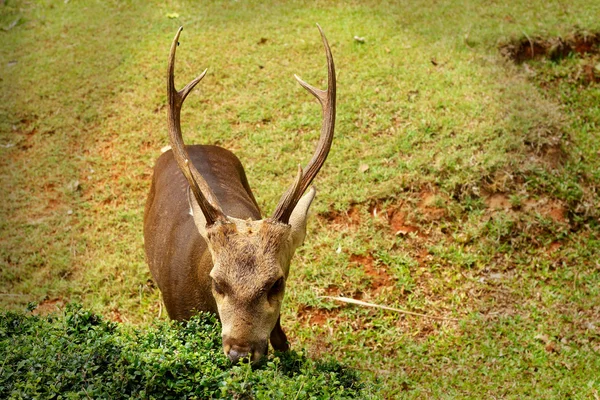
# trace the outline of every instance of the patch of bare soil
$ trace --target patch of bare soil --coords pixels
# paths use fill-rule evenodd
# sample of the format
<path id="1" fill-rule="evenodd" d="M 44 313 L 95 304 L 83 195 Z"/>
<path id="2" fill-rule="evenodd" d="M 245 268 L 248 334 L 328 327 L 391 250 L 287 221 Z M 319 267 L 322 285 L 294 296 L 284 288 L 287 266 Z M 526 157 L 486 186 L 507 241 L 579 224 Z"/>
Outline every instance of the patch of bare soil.
<path id="1" fill-rule="evenodd" d="M 430 222 L 443 219 L 447 214 L 445 209 L 437 206 L 438 200 L 443 199 L 436 191 L 424 190 L 420 192 L 406 195 L 412 199 L 408 201 L 403 200 L 389 205 L 388 199 L 378 199 L 363 203 L 355 203 L 351 205 L 347 211 L 330 211 L 321 215 L 327 222 L 337 227 L 356 228 L 366 221 L 363 220 L 366 213 L 372 219 L 388 226 L 391 233 L 396 236 L 400 235 L 405 236 L 414 233 L 419 237 L 424 238 L 428 236 L 418 225 L 414 220 L 414 214 L 418 214 L 420 219 Z M 410 204 L 414 204 L 411 208 Z"/>
<path id="2" fill-rule="evenodd" d="M 361 204 L 352 204 L 347 211 L 330 211 L 321 215 L 323 217 L 329 222 L 333 225 L 340 227 L 354 227 L 360 225 L 361 221 L 360 214 L 360 210 Z"/>
<path id="3" fill-rule="evenodd" d="M 427 220 L 431 221 L 435 220 L 439 220 L 446 216 L 446 210 L 436 205 L 438 200 L 442 198 L 440 194 L 435 191 L 427 190 L 423 190 L 420 194 L 420 200 L 417 206 L 420 212 L 425 216 Z"/>
<path id="4" fill-rule="evenodd" d="M 524 37 L 520 39 L 500 45 L 500 51 L 503 55 L 516 63 L 520 64 L 526 61 L 534 59 L 547 58 L 557 61 L 572 54 L 596 54 L 600 53 L 600 32 L 595 32 L 591 33 L 585 32 L 576 32 L 568 36 L 547 38 L 538 36 L 534 37 Z"/>
<path id="5" fill-rule="evenodd" d="M 330 296 L 339 296 L 342 292 L 342 290 L 337 286 L 333 284 L 329 284 L 324 290 L 325 295 Z"/>
<path id="6" fill-rule="evenodd" d="M 51 299 L 47 299 L 38 304 L 37 308 L 32 311 L 32 314 L 36 315 L 43 316 L 47 315 L 51 313 L 60 311 L 65 305 L 65 301 L 61 298 L 55 298 Z"/>
<path id="7" fill-rule="evenodd" d="M 600 60 L 598 57 L 588 62 L 583 65 L 581 72 L 582 77 L 585 83 L 600 83 L 600 71 L 599 64 Z"/>
<path id="8" fill-rule="evenodd" d="M 547 59 L 557 62 L 571 56 L 577 56 L 581 61 L 573 66 L 568 74 L 553 76 L 551 79 L 539 82 L 541 87 L 551 86 L 556 82 L 567 80 L 574 83 L 588 85 L 595 83 L 600 83 L 600 32 L 577 32 L 565 37 L 546 38 L 542 37 L 526 37 L 501 45 L 500 52 L 507 58 L 519 65 L 531 60 Z M 544 150 L 551 154 L 558 148 L 549 148 Z"/>
<path id="9" fill-rule="evenodd" d="M 110 320 L 110 321 L 120 323 L 127 322 L 127 319 L 120 312 L 118 308 L 112 308 L 109 313 L 104 315 Z"/>
<path id="10" fill-rule="evenodd" d="M 303 305 L 298 309 L 297 313 L 299 320 L 305 324 L 316 325 L 322 326 L 326 324 L 328 320 L 336 318 L 338 313 L 336 309 L 329 310 L 308 305 Z"/>
<path id="11" fill-rule="evenodd" d="M 412 227 L 408 229 L 405 224 L 406 214 L 397 208 L 396 210 L 392 210 L 388 212 L 388 218 L 389 224 L 391 228 L 394 233 L 403 233 L 403 231 L 418 231 L 418 228 Z"/>
<path id="12" fill-rule="evenodd" d="M 567 156 L 565 152 L 560 144 L 548 145 L 544 145 L 539 149 L 538 154 L 542 161 L 546 164 L 551 168 L 556 168 L 564 163 L 567 158 Z"/>
<path id="13" fill-rule="evenodd" d="M 542 198 L 535 200 L 532 199 L 525 201 L 524 206 L 525 211 L 533 211 L 553 220 L 554 222 L 561 223 L 568 223 L 567 214 L 567 210 L 564 204 L 560 201 L 546 198 Z"/>
<path id="14" fill-rule="evenodd" d="M 512 205 L 507 195 L 503 193 L 493 193 L 495 194 L 488 195 L 484 197 L 484 201 L 488 209 L 495 210 L 508 210 L 512 209 Z"/>
<path id="15" fill-rule="evenodd" d="M 526 212 L 537 213 L 552 220 L 557 223 L 569 223 L 568 216 L 568 211 L 565 205 L 561 201 L 544 197 L 536 199 L 528 199 L 524 201 L 519 205 L 513 205 L 510 200 L 508 195 L 504 193 L 494 193 L 490 194 L 484 194 L 484 201 L 489 211 L 493 213 L 497 211 L 514 212 L 522 211 Z"/>
<path id="16" fill-rule="evenodd" d="M 359 265 L 363 268 L 366 275 L 369 276 L 371 281 L 369 289 L 377 293 L 386 287 L 392 287 L 395 283 L 395 279 L 387 271 L 385 265 L 377 265 L 373 256 L 371 255 L 360 255 L 354 254 L 350 256 L 350 262 Z"/>
<path id="17" fill-rule="evenodd" d="M 554 253 L 559 250 L 562 246 L 562 243 L 557 241 L 553 242 L 548 246 L 548 252 L 550 253 Z"/>
<path id="18" fill-rule="evenodd" d="M 402 235 L 404 236 L 413 233 L 420 235 L 422 235 L 418 227 L 407 222 L 407 213 L 399 208 L 389 208 L 386 212 L 387 217 L 387 221 L 390 227 L 391 231 L 394 235 Z"/>

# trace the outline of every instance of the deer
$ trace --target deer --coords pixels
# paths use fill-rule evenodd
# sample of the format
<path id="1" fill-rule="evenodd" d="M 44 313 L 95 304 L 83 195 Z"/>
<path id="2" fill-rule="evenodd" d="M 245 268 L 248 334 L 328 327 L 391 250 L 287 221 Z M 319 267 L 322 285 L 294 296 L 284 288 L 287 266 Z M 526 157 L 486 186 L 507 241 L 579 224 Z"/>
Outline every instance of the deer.
<path id="1" fill-rule="evenodd" d="M 167 115 L 170 149 L 160 155 L 154 165 L 151 187 L 144 210 L 144 244 L 147 264 L 160 291 L 170 320 L 186 321 L 199 312 L 213 313 L 220 319 L 223 352 L 234 365 L 244 359 L 256 365 L 268 352 L 268 342 L 276 351 L 289 351 L 288 338 L 281 326 L 280 313 L 292 258 L 297 248 L 304 243 L 309 209 L 317 190 L 311 185 L 327 158 L 333 141 L 336 112 L 336 74 L 330 47 L 321 27 L 317 24 L 326 53 L 328 74 L 326 90 L 317 89 L 294 75 L 299 84 L 317 99 L 322 109 L 321 133 L 313 155 L 304 169 L 299 164 L 294 181 L 282 195 L 271 217 L 263 218 L 240 161 L 231 151 L 219 146 L 202 144 L 184 145 L 180 118 L 183 101 L 206 74 L 206 70 L 180 90 L 176 90 L 174 81 L 175 55 L 183 27 L 179 28 L 171 45 L 167 71 Z"/>

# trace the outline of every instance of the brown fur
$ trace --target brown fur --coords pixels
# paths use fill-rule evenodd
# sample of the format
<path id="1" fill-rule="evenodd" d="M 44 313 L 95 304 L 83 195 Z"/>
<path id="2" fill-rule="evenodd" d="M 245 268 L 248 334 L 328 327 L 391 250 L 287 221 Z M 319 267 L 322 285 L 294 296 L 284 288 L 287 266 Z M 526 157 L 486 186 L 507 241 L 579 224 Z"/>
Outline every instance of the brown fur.
<path id="1" fill-rule="evenodd" d="M 190 157 L 201 174 L 215 187 L 214 194 L 229 217 L 227 222 L 218 222 L 207 229 L 198 205 L 188 192 L 188 184 L 170 152 L 163 154 L 157 162 L 145 210 L 144 235 L 147 261 L 161 291 L 169 315 L 172 319 L 187 320 L 197 311 L 206 311 L 218 314 L 223 326 L 223 346 L 226 354 L 247 354 L 255 361 L 265 354 L 268 340 L 276 350 L 288 350 L 287 338 L 280 325 L 279 313 L 284 294 L 290 261 L 296 247 L 303 242 L 306 212 L 315 192 L 311 192 L 309 200 L 298 206 L 301 210 L 289 225 L 269 219 L 261 220 L 259 211 L 239 160 L 230 151 L 214 146 L 187 146 Z M 274 295 L 270 291 L 272 285 L 282 278 L 281 290 Z M 224 294 L 216 293 L 213 281 L 218 283 Z"/>
<path id="2" fill-rule="evenodd" d="M 168 151 L 160 156 L 155 166 L 150 192 L 146 203 L 144 221 L 144 233 L 146 258 L 152 274 L 160 289 L 169 315 L 172 319 L 181 320 L 189 319 L 196 311 L 206 311 L 217 313 L 217 307 L 212 295 L 209 274 L 212 268 L 212 260 L 206 241 L 200 234 L 191 215 L 187 193 L 189 185 L 180 171 L 173 157 L 172 152 Z M 191 159 L 199 170 L 209 177 L 215 188 L 215 194 L 219 199 L 227 213 L 237 218 L 260 219 L 260 212 L 248 184 L 242 165 L 233 153 L 216 146 L 197 146 L 186 146 Z"/>

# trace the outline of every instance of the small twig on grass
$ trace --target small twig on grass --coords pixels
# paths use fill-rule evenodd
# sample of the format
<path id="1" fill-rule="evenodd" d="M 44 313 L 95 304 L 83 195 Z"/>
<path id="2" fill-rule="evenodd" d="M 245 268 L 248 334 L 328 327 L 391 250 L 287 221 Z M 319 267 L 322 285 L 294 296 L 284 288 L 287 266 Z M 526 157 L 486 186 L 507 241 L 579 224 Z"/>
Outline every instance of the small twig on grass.
<path id="1" fill-rule="evenodd" d="M 370 366 L 365 366 L 365 367 L 354 365 L 351 367 L 356 370 L 373 372 L 380 375 L 389 376 L 395 373 L 394 371 L 388 370 L 378 369 L 374 369 Z"/>
<path id="2" fill-rule="evenodd" d="M 4 296 L 21 297 L 27 297 L 32 295 L 30 294 L 22 294 L 4 293 L 0 293 L 0 296 Z"/>
<path id="3" fill-rule="evenodd" d="M 303 381 L 294 399 L 295 400 L 297 400 L 300 393 L 305 383 L 305 381 Z"/>
<path id="4" fill-rule="evenodd" d="M 20 15 L 18 18 L 17 18 L 11 23 L 7 26 L 2 28 L 3 30 L 8 32 L 9 31 L 17 25 L 21 19 Z"/>
<path id="5" fill-rule="evenodd" d="M 353 304 L 369 307 L 378 308 L 392 311 L 404 314 L 416 316 L 433 319 L 440 320 L 460 322 L 459 319 L 433 316 L 412 312 L 391 307 L 362 301 L 351 298 L 344 297 L 324 296 L 319 296 L 320 298 L 324 298 L 343 302 Z"/>

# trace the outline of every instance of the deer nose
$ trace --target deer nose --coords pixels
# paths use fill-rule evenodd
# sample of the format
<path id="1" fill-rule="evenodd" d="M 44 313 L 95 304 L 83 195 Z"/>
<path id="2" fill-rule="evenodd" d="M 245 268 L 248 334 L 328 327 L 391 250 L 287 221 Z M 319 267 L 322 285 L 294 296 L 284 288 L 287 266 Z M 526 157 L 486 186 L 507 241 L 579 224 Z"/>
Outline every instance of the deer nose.
<path id="1" fill-rule="evenodd" d="M 249 355 L 253 353 L 252 352 L 250 348 L 233 345 L 229 350 L 228 354 L 228 357 L 233 364 L 237 364 L 240 360 L 244 359 L 248 359 Z"/>

